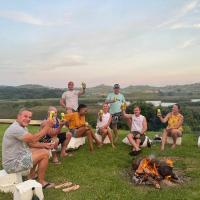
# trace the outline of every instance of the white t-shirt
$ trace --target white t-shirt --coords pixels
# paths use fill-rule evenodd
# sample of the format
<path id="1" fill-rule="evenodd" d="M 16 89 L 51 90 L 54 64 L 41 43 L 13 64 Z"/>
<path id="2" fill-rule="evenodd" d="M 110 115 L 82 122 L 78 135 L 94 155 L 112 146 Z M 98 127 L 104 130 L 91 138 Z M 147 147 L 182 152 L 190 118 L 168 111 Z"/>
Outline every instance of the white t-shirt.
<path id="1" fill-rule="evenodd" d="M 132 120 L 131 131 L 136 131 L 141 133 L 143 128 L 143 122 L 145 117 L 142 115 L 138 116 L 138 117 L 133 114 L 132 116 Z"/>
<path id="2" fill-rule="evenodd" d="M 62 99 L 66 100 L 65 101 L 66 108 L 67 107 L 69 107 L 76 111 L 78 107 L 78 95 L 79 91 L 75 90 L 71 91 L 67 91 L 62 94 Z"/>
<path id="3" fill-rule="evenodd" d="M 103 113 L 102 117 L 102 121 L 98 120 L 100 119 L 98 117 L 97 124 L 97 128 L 100 128 L 104 126 L 108 123 L 111 116 L 111 115 L 108 111 L 107 113 Z"/>

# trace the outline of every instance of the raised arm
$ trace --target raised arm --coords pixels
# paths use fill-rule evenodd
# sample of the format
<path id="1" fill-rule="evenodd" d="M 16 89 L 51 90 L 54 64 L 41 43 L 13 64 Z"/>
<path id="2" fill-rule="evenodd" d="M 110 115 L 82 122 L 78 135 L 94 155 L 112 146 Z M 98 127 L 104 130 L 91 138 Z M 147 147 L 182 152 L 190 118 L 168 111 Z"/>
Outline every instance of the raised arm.
<path id="1" fill-rule="evenodd" d="M 122 116 L 126 119 L 131 119 L 132 118 L 132 114 L 128 114 L 124 111 L 126 110 L 122 110 Z"/>
<path id="2" fill-rule="evenodd" d="M 78 92 L 78 96 L 80 96 L 84 94 L 85 94 L 86 87 L 86 83 L 82 83 L 82 90 Z"/>
<path id="3" fill-rule="evenodd" d="M 172 113 L 168 113 L 163 119 L 162 115 L 157 115 L 162 123 L 166 123 L 168 120 L 171 114 Z"/>
<path id="4" fill-rule="evenodd" d="M 108 94 L 107 99 L 106 97 L 105 103 L 110 104 L 111 103 L 115 103 L 117 101 L 113 98 L 112 100 L 110 94 Z"/>
<path id="5" fill-rule="evenodd" d="M 44 136 L 52 129 L 50 125 L 49 127 L 49 123 L 47 127 L 47 125 L 38 132 L 39 133 L 33 134 L 29 133 L 25 134 L 24 135 L 22 138 L 23 141 L 27 143 L 33 143 L 37 142 Z"/>

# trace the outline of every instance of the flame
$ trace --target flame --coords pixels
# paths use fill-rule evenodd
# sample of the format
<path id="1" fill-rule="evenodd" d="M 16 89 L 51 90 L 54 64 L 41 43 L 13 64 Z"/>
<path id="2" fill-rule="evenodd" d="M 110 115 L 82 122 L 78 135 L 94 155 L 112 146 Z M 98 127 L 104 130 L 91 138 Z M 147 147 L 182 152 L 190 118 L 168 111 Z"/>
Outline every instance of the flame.
<path id="1" fill-rule="evenodd" d="M 157 170 L 156 164 L 154 162 L 152 165 L 151 160 L 152 159 L 144 158 L 140 163 L 140 164 L 137 170 L 136 171 L 137 174 L 141 174 L 143 173 L 150 174 L 154 176 L 159 176 L 159 174 Z"/>
<path id="2" fill-rule="evenodd" d="M 173 161 L 170 159 L 166 159 L 166 161 L 165 161 L 168 166 L 173 167 Z"/>

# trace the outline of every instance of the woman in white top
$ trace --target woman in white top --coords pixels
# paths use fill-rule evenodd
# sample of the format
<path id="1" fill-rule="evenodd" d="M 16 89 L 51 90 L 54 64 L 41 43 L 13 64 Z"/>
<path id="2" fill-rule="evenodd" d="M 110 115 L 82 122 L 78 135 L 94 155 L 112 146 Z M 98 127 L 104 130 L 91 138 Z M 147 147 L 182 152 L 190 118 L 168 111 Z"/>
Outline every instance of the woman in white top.
<path id="1" fill-rule="evenodd" d="M 137 155 L 140 151 L 140 145 L 144 142 L 145 138 L 145 132 L 147 129 L 147 123 L 146 119 L 143 115 L 139 114 L 141 113 L 141 110 L 139 106 L 135 106 L 133 110 L 134 114 L 126 114 L 124 110 L 123 112 L 123 116 L 127 119 L 131 119 L 132 122 L 131 127 L 131 131 L 127 136 L 127 137 L 129 141 L 132 146 L 132 152 L 129 154 L 133 155 Z"/>
<path id="2" fill-rule="evenodd" d="M 108 136 L 113 148 L 115 148 L 114 144 L 113 143 L 112 133 L 110 127 L 109 127 L 112 120 L 112 117 L 110 113 L 108 112 L 109 108 L 108 104 L 106 103 L 104 103 L 103 106 L 103 110 L 98 113 L 97 126 L 97 133 L 101 135 L 102 137 L 102 144 L 107 135 Z"/>

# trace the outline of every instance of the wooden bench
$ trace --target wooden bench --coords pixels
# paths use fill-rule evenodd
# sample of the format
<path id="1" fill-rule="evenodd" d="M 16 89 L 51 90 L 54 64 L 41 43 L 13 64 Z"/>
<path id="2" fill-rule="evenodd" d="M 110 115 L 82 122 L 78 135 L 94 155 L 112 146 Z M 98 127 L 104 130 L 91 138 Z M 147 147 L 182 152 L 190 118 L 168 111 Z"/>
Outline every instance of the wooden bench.
<path id="1" fill-rule="evenodd" d="M 0 119 L 0 124 L 11 124 L 17 119 Z M 31 120 L 30 125 L 40 126 L 40 125 L 42 121 L 43 120 Z"/>

